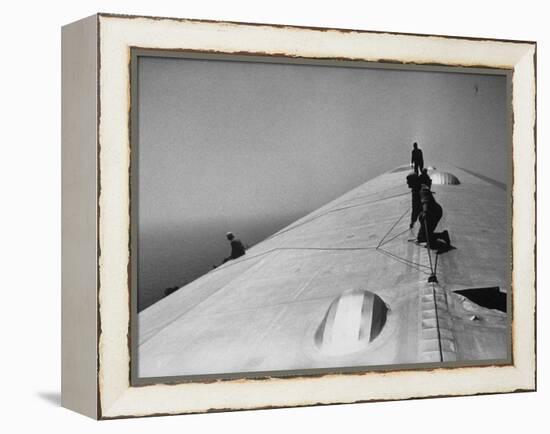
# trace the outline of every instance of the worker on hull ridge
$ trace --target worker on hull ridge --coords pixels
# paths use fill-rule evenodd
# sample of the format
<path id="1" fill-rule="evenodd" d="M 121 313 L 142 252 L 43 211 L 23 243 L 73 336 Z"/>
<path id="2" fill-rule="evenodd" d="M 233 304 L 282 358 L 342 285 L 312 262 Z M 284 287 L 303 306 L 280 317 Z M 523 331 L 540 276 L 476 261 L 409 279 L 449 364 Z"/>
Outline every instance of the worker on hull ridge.
<path id="1" fill-rule="evenodd" d="M 432 182 L 432 181 L 429 175 L 428 174 L 428 169 L 424 168 L 421 170 L 421 174 L 419 176 L 419 181 L 421 186 L 423 184 L 429 187 L 431 190 Z"/>
<path id="2" fill-rule="evenodd" d="M 420 198 L 420 190 L 421 184 L 419 181 L 419 177 L 416 173 L 412 172 L 407 176 L 407 184 L 411 191 L 411 197 L 412 201 L 411 206 L 411 211 L 410 224 L 409 228 L 412 229 L 422 209 L 422 206 Z"/>
<path id="3" fill-rule="evenodd" d="M 231 260 L 236 259 L 244 255 L 246 250 L 243 244 L 240 240 L 236 238 L 232 232 L 227 232 L 226 237 L 230 243 L 231 247 L 231 252 L 230 256 L 224 259 L 223 262 L 224 263 Z"/>
<path id="4" fill-rule="evenodd" d="M 443 214 L 442 208 L 435 200 L 429 187 L 423 184 L 420 189 L 420 199 L 422 206 L 422 211 L 419 216 L 420 228 L 417 237 L 417 242 L 420 243 L 427 242 L 429 247 L 432 249 L 436 249 L 437 243 L 438 240 L 442 240 L 450 247 L 451 243 L 449 234 L 447 230 L 440 232 L 434 232 Z"/>
<path id="5" fill-rule="evenodd" d="M 413 145 L 413 149 L 411 155 L 411 166 L 416 174 L 420 174 L 418 173 L 421 172 L 424 167 L 423 155 L 422 150 L 418 148 L 418 144 L 415 142 Z"/>

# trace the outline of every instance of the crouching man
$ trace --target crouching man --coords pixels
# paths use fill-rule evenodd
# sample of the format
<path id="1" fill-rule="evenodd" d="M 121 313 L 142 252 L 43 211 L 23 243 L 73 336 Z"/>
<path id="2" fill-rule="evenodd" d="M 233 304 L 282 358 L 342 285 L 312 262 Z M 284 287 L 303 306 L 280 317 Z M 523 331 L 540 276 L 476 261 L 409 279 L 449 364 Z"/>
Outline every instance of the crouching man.
<path id="1" fill-rule="evenodd" d="M 444 241 L 449 246 L 451 246 L 450 236 L 447 230 L 440 232 L 434 232 L 443 214 L 442 208 L 435 200 L 429 187 L 423 184 L 420 189 L 420 201 L 422 205 L 422 211 L 419 216 L 420 228 L 417 237 L 417 243 L 422 243 L 427 242 L 429 247 L 433 249 L 437 249 L 437 241 L 440 240 Z"/>
<path id="2" fill-rule="evenodd" d="M 224 259 L 223 262 L 224 263 L 242 256 L 245 255 L 245 248 L 243 244 L 240 240 L 236 238 L 232 232 L 227 232 L 226 237 L 230 243 L 231 247 L 231 252 L 230 256 Z"/>

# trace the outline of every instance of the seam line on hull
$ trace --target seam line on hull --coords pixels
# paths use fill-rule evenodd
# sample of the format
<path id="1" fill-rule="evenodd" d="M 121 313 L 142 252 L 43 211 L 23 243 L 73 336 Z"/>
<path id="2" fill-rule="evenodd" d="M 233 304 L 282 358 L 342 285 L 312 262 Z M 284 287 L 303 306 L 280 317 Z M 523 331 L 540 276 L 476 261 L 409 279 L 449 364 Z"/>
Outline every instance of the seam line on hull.
<path id="1" fill-rule="evenodd" d="M 438 307 L 436 299 L 435 284 L 431 282 L 432 288 L 432 292 L 434 305 L 435 313 L 436 324 L 438 340 L 438 344 L 440 359 L 441 362 L 443 362 L 443 355 L 441 341 L 441 335 L 439 322 L 439 318 Z"/>
<path id="2" fill-rule="evenodd" d="M 264 240 L 265 241 L 275 238 L 286 233 L 318 219 L 327 215 L 331 213 L 349 209 L 358 207 L 365 206 L 376 203 L 381 201 L 390 199 L 402 196 L 408 194 L 410 194 L 407 192 L 390 196 L 362 203 L 351 205 L 344 207 L 330 209 L 321 214 L 314 216 L 309 219 L 288 228 L 286 230 L 284 229 L 272 235 Z"/>

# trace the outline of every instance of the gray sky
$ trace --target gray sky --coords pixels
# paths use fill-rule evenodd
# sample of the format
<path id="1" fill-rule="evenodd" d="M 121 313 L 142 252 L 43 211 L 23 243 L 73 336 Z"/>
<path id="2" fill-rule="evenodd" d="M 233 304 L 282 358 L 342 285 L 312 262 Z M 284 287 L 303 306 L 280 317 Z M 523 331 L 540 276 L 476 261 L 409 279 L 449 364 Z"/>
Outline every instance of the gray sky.
<path id="1" fill-rule="evenodd" d="M 274 231 L 371 178 L 409 161 L 412 142 L 417 141 L 427 164 L 443 162 L 475 171 L 502 182 L 507 179 L 506 80 L 501 76 L 366 69 L 141 57 L 139 65 L 139 155 L 140 291 L 158 291 L 160 286 L 178 285 L 203 273 L 229 253 L 223 234 L 230 229 L 250 243 L 258 242 Z"/>

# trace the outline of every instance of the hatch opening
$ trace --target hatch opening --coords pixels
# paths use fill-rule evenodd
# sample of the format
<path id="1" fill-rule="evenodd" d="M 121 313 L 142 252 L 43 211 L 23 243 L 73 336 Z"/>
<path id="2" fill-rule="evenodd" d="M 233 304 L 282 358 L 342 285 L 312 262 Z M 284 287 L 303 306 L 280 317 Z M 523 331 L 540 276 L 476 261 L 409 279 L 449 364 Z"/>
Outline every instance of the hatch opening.
<path id="1" fill-rule="evenodd" d="M 477 288 L 455 291 L 455 293 L 462 295 L 474 303 L 485 308 L 498 310 L 505 313 L 507 312 L 507 293 L 501 292 L 499 287 L 488 287 L 486 288 Z"/>

